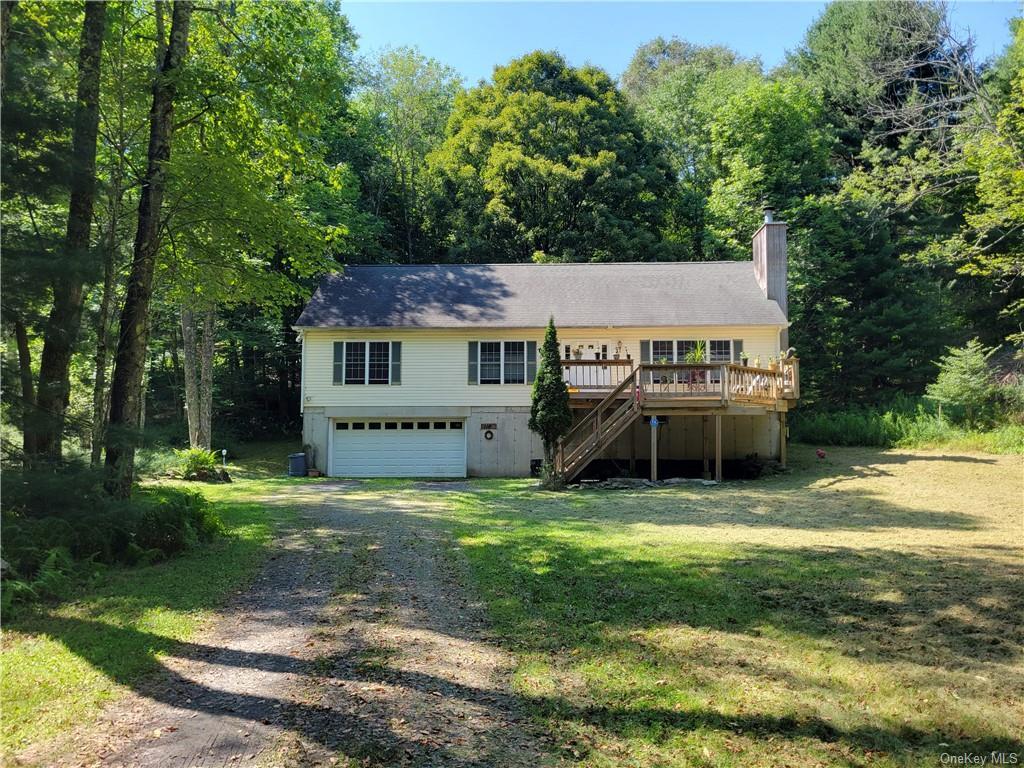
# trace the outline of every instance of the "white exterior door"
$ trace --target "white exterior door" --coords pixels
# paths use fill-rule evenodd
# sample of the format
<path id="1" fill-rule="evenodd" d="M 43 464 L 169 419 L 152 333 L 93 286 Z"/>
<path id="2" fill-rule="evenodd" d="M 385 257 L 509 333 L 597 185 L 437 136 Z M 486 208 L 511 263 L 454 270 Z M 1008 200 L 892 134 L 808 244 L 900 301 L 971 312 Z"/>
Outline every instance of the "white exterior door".
<path id="1" fill-rule="evenodd" d="M 344 477 L 466 477 L 466 450 L 465 425 L 462 420 L 440 419 L 424 420 L 378 419 L 345 419 L 332 421 L 330 427 L 330 475 Z"/>

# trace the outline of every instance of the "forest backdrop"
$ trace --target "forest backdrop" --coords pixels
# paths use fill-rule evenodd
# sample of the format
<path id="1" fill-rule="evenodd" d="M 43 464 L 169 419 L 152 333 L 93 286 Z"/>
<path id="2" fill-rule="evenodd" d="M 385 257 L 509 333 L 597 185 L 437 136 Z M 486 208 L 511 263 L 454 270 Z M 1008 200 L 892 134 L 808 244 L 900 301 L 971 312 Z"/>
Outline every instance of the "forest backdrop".
<path id="1" fill-rule="evenodd" d="M 556 52 L 535 52 L 496 67 L 489 81 L 465 85 L 451 68 L 404 47 L 362 59 L 341 7 L 331 3 L 175 2 L 64 3 L 24 0 L 2 3 L 3 447 L 5 460 L 48 466 L 76 457 L 107 467 L 108 491 L 130 494 L 135 449 L 144 444 L 219 446 L 297 431 L 300 351 L 291 326 L 320 275 L 348 263 L 685 260 L 745 259 L 766 203 L 790 226 L 791 340 L 802 362 L 803 411 L 885 407 L 923 394 L 945 349 L 978 339 L 998 371 L 1007 370 L 1022 337 L 1024 246 L 1024 23 L 1013 21 L 1013 43 L 996 61 L 975 61 L 969 40 L 956 39 L 945 6 L 934 2 L 833 3 L 807 31 L 802 44 L 772 71 L 724 46 L 698 46 L 667 34 L 640 47 L 618 82 L 600 68 L 571 66 Z"/>

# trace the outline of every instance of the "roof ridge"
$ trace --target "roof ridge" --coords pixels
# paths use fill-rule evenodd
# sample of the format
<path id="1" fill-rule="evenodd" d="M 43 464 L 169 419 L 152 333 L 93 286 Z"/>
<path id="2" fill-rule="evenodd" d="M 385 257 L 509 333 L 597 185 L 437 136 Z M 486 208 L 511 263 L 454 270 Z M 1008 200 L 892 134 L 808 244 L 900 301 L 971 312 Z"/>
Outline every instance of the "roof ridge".
<path id="1" fill-rule="evenodd" d="M 753 260 L 726 260 L 695 261 L 625 261 L 603 262 L 555 262 L 543 263 L 521 262 L 467 263 L 379 264 L 363 264 L 341 265 L 343 269 L 367 268 L 411 269 L 435 267 L 457 268 L 462 267 L 535 267 L 566 266 L 621 266 L 656 265 L 671 266 L 688 265 L 743 264 L 752 264 Z"/>

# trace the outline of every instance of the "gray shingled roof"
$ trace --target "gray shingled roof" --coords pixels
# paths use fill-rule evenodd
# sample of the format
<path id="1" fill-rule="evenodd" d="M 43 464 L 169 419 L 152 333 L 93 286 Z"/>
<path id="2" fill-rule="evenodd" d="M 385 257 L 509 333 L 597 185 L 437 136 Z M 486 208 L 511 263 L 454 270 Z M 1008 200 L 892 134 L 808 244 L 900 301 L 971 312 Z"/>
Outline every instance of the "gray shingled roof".
<path id="1" fill-rule="evenodd" d="M 785 325 L 787 320 L 776 302 L 765 298 L 756 282 L 752 261 L 738 262 L 694 262 L 381 266 L 349 266 L 343 273 L 326 276 L 296 323 L 296 327 L 528 328 L 544 326 L 552 314 L 558 327 L 725 325 Z"/>

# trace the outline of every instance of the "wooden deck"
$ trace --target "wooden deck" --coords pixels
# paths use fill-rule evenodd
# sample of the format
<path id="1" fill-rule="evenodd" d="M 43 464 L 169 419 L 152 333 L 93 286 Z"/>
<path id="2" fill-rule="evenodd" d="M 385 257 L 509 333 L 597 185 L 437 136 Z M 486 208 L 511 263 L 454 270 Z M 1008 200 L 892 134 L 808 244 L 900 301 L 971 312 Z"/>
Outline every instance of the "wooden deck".
<path id="1" fill-rule="evenodd" d="M 772 368 L 758 368 L 729 363 L 715 364 L 638 364 L 631 360 L 562 360 L 563 376 L 568 385 L 572 408 L 592 408 L 614 391 L 618 391 L 617 397 L 633 397 L 644 413 L 691 409 L 725 409 L 731 404 L 781 410 L 787 410 L 790 403 L 799 398 L 798 359 L 790 358 Z M 626 387 L 620 386 L 630 378 L 634 384 Z"/>
<path id="2" fill-rule="evenodd" d="M 720 481 L 722 472 L 721 418 L 725 415 L 777 412 L 780 425 L 780 461 L 785 464 L 785 420 L 788 409 L 799 397 L 799 360 L 787 358 L 770 368 L 759 368 L 729 363 L 713 364 L 638 364 L 630 360 L 562 360 L 563 376 L 569 387 L 571 406 L 589 411 L 559 440 L 555 467 L 565 481 L 575 477 L 596 456 L 642 416 L 679 414 L 713 416 L 715 433 L 715 477 Z M 657 478 L 657 441 L 652 438 L 652 480 Z"/>

